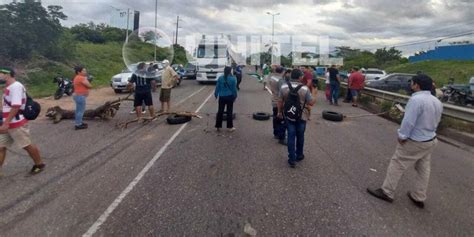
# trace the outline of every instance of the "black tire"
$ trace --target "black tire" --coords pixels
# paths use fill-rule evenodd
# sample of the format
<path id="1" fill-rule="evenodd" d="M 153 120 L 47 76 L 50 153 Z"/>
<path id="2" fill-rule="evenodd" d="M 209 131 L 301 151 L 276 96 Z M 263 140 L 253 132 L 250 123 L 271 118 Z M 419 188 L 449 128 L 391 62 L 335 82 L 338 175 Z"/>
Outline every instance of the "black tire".
<path id="1" fill-rule="evenodd" d="M 63 96 L 64 92 L 63 90 L 59 89 L 58 89 L 54 95 L 54 99 L 57 100 L 58 100 Z"/>
<path id="2" fill-rule="evenodd" d="M 322 113 L 322 117 L 327 120 L 332 121 L 338 122 L 343 121 L 344 116 L 343 115 L 343 114 L 337 112 L 327 111 L 323 111 Z"/>
<path id="3" fill-rule="evenodd" d="M 265 121 L 270 119 L 271 115 L 267 113 L 263 112 L 257 112 L 253 114 L 253 119 L 261 121 Z"/>
<path id="4" fill-rule="evenodd" d="M 227 114 L 228 113 L 224 112 L 223 117 L 223 121 L 226 121 L 227 119 Z M 232 118 L 234 121 L 236 119 L 236 115 L 237 114 L 233 113 Z"/>
<path id="5" fill-rule="evenodd" d="M 177 124 L 182 124 L 191 121 L 191 116 L 180 116 L 175 114 L 173 115 L 168 116 L 167 120 L 168 124 L 176 125 Z"/>
<path id="6" fill-rule="evenodd" d="M 69 96 L 71 96 L 73 93 L 74 92 L 72 88 L 70 89 L 65 93 Z"/>
<path id="7" fill-rule="evenodd" d="M 121 93 L 123 91 L 119 89 L 114 89 L 114 92 L 117 94 Z"/>

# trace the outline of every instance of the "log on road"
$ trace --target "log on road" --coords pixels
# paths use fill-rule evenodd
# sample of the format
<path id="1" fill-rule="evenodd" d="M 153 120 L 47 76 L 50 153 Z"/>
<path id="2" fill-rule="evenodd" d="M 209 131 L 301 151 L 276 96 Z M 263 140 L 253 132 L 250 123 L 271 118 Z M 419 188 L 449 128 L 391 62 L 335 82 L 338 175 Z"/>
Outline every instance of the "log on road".
<path id="1" fill-rule="evenodd" d="M 122 101 L 133 100 L 129 97 L 133 94 L 129 94 L 127 97 L 118 99 L 113 101 L 109 101 L 95 109 L 90 110 L 86 110 L 83 117 L 86 119 L 94 119 L 99 118 L 105 120 L 109 120 L 113 118 L 116 114 L 120 107 Z M 67 110 L 63 109 L 59 106 L 55 106 L 48 109 L 46 115 L 48 117 L 52 119 L 55 124 L 59 123 L 62 119 L 75 119 L 75 110 Z"/>

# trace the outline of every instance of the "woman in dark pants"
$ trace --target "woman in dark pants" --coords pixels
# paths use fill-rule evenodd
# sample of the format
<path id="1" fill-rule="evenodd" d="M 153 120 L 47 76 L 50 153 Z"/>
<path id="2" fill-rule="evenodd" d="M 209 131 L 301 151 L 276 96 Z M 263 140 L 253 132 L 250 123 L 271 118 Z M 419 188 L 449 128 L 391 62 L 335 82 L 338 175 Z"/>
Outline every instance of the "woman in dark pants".
<path id="1" fill-rule="evenodd" d="M 228 112 L 227 113 L 227 127 L 231 133 L 236 130 L 233 125 L 233 106 L 234 102 L 237 97 L 237 82 L 236 78 L 232 74 L 232 68 L 227 66 L 224 70 L 224 75 L 219 77 L 216 85 L 215 92 L 215 99 L 219 98 L 219 106 L 217 115 L 216 120 L 216 124 L 215 126 L 219 132 L 222 127 L 223 117 L 224 111 Z"/>

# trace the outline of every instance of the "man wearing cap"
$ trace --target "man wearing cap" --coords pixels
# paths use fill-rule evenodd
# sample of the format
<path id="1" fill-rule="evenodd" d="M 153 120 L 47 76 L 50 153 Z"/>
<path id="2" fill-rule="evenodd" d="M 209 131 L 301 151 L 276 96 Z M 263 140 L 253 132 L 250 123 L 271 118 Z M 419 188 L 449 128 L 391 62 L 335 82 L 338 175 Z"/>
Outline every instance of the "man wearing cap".
<path id="1" fill-rule="evenodd" d="M 414 165 L 417 174 L 415 178 L 415 187 L 413 191 L 408 193 L 409 198 L 418 208 L 424 208 L 424 202 L 427 196 L 427 191 L 430 175 L 431 155 L 438 142 L 436 138 L 436 130 L 441 119 L 443 108 L 442 103 L 435 97 L 431 95 L 432 79 L 425 74 L 419 74 L 412 78 L 411 87 L 415 92 L 408 101 L 404 117 L 400 128 L 398 131 L 398 143 L 395 153 L 392 157 L 387 172 L 386 177 L 381 188 L 377 189 L 368 188 L 367 191 L 372 195 L 378 198 L 391 203 L 394 199 L 396 189 L 399 181 L 404 172 L 409 166 Z"/>
<path id="2" fill-rule="evenodd" d="M 35 174 L 39 173 L 44 170 L 45 166 L 40 156 L 39 148 L 31 142 L 31 138 L 27 121 L 20 111 L 25 108 L 27 98 L 26 94 L 26 90 L 23 85 L 15 80 L 15 72 L 13 69 L 6 67 L 0 67 L 0 84 L 5 84 L 5 87 L 3 95 L 3 109 L 2 107 L 3 122 L 0 128 L 0 172 L 6 156 L 6 148 L 14 143 L 28 152 L 29 156 L 34 160 L 34 165 L 30 173 Z"/>
<path id="3" fill-rule="evenodd" d="M 162 112 L 166 112 L 170 111 L 170 104 L 171 90 L 175 84 L 179 79 L 179 76 L 171 66 L 168 60 L 163 60 L 163 64 L 165 68 L 162 74 L 162 82 L 160 94 L 161 110 Z"/>

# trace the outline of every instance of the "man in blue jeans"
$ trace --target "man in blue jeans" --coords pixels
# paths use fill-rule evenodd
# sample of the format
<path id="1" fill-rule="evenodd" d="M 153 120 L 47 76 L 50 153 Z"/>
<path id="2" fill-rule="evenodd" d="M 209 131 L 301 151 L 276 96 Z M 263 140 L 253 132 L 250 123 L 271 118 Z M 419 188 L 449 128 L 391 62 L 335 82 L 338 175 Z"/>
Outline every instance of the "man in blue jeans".
<path id="1" fill-rule="evenodd" d="M 331 91 L 331 95 L 332 97 L 330 103 L 332 105 L 338 106 L 338 101 L 340 86 L 340 79 L 339 72 L 334 64 L 333 66 L 332 64 L 331 68 L 328 69 L 329 74 L 329 78 Z"/>
<path id="2" fill-rule="evenodd" d="M 296 167 L 296 162 L 302 161 L 304 157 L 303 151 L 304 147 L 304 135 L 306 127 L 306 122 L 310 115 L 310 108 L 314 105 L 316 97 L 316 90 L 313 90 L 313 95 L 307 86 L 300 83 L 304 75 L 299 69 L 294 69 L 291 74 L 291 81 L 283 85 L 280 90 L 279 97 L 280 99 L 278 103 L 278 111 L 277 118 L 285 118 L 287 126 L 288 140 L 287 138 L 288 156 L 288 163 L 292 169 Z M 293 103 L 294 100 L 297 104 Z"/>

